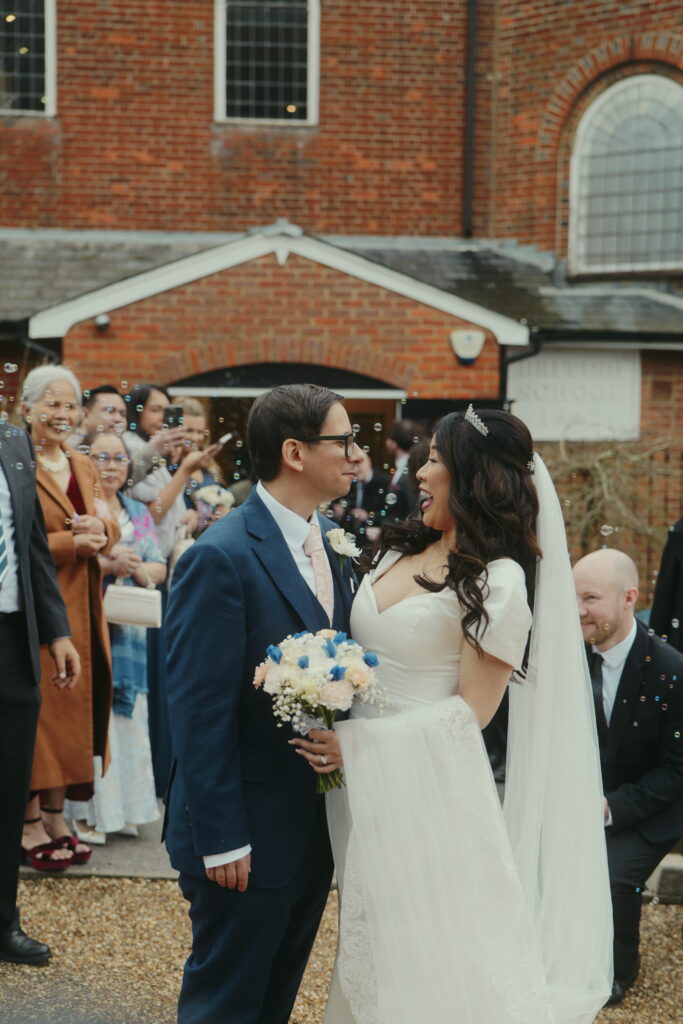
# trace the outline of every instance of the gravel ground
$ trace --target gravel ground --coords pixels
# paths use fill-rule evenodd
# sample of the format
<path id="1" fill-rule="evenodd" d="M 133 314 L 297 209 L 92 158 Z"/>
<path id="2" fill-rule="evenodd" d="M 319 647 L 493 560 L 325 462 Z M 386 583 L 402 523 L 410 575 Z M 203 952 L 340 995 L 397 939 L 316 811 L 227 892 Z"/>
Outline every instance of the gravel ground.
<path id="1" fill-rule="evenodd" d="M 46 969 L 29 968 L 0 963 L 0 1021 L 4 1024 L 175 1024 L 175 1005 L 184 961 L 189 949 L 189 926 L 184 903 L 174 882 L 164 880 L 95 878 L 24 879 L 19 886 L 23 925 L 27 932 L 51 944 L 54 958 Z M 681 949 L 683 906 L 645 905 L 641 935 L 643 959 L 641 978 L 620 1007 L 599 1014 L 599 1024 L 680 1024 L 682 1018 L 683 964 Z M 326 994 L 336 941 L 337 894 L 332 893 L 291 1020 L 292 1024 L 322 1024 Z"/>

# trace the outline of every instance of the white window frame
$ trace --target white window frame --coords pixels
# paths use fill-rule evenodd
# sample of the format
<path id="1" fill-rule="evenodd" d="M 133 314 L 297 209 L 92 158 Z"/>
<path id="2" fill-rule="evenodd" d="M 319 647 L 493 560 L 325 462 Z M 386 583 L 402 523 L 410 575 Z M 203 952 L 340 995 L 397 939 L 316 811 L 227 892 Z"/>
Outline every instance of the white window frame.
<path id="1" fill-rule="evenodd" d="M 43 118 L 56 116 L 57 108 L 56 44 L 57 40 L 56 9 L 56 0 L 44 0 L 45 34 L 45 94 L 46 102 L 43 110 L 29 110 L 14 108 L 0 108 L 0 114 L 4 117 L 34 117 Z"/>
<path id="2" fill-rule="evenodd" d="M 570 273 L 574 275 L 597 275 L 615 273 L 656 273 L 662 271 L 682 269 L 683 259 L 621 263 L 604 263 L 599 266 L 586 261 L 585 254 L 580 251 L 579 240 L 580 167 L 585 155 L 585 137 L 595 114 L 604 106 L 612 101 L 616 94 L 633 82 L 634 78 L 644 76 L 638 75 L 625 78 L 607 88 L 588 108 L 582 116 L 577 129 L 571 155 L 570 168 L 569 209 L 569 242 L 568 261 Z M 664 77 L 651 72 L 645 73 L 645 77 L 659 79 Z M 681 89 L 681 97 L 683 101 L 683 87 L 674 80 L 675 84 Z"/>
<path id="3" fill-rule="evenodd" d="M 307 114 L 307 119 L 290 120 L 282 119 L 227 117 L 225 112 L 226 108 L 226 41 L 227 25 L 225 0 L 214 0 L 214 122 L 250 125 L 276 126 L 289 129 L 317 125 L 319 118 L 320 38 L 320 0 L 308 0 Z"/>

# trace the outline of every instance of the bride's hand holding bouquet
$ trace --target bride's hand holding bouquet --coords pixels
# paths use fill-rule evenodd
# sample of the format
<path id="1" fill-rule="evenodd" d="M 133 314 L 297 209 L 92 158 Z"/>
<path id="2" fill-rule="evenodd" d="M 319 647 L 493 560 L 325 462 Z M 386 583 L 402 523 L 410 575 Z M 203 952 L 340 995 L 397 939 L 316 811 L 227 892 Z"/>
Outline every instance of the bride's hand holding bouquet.
<path id="1" fill-rule="evenodd" d="M 280 724 L 289 723 L 298 734 L 309 739 L 294 738 L 290 742 L 309 762 L 318 775 L 318 792 L 323 793 L 344 786 L 341 752 L 333 726 L 337 713 L 348 711 L 355 700 L 378 705 L 384 704 L 384 695 L 378 684 L 374 669 L 378 663 L 378 656 L 364 649 L 344 633 L 324 628 L 316 633 L 304 632 L 295 634 L 268 648 L 266 660 L 257 667 L 254 677 L 254 687 L 261 688 L 273 698 L 273 712 Z"/>

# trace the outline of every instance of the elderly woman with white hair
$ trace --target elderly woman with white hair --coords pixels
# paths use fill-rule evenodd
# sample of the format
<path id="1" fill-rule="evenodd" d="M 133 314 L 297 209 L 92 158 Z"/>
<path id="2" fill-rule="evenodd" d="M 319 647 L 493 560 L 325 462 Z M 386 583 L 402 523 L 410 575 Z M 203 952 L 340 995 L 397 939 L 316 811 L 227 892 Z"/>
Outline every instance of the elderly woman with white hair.
<path id="1" fill-rule="evenodd" d="M 65 795 L 74 799 L 90 797 L 93 785 L 93 755 L 100 755 L 107 764 L 107 730 L 112 702 L 111 653 L 101 594 L 101 571 L 97 555 L 107 553 L 120 537 L 119 525 L 101 513 L 107 506 L 101 501 L 99 480 L 92 460 L 64 444 L 77 425 L 81 388 L 74 374 L 65 367 L 53 365 L 33 369 L 25 378 L 21 408 L 35 448 L 37 490 L 46 524 L 51 555 L 56 565 L 58 583 L 68 612 L 73 641 L 81 657 L 82 674 L 74 691 L 57 690 L 52 683 L 53 669 L 46 649 L 41 650 L 41 704 L 31 782 L 31 791 L 22 840 L 22 860 L 41 871 L 61 871 L 72 863 L 86 863 L 92 850 L 73 836 L 63 817 Z"/>

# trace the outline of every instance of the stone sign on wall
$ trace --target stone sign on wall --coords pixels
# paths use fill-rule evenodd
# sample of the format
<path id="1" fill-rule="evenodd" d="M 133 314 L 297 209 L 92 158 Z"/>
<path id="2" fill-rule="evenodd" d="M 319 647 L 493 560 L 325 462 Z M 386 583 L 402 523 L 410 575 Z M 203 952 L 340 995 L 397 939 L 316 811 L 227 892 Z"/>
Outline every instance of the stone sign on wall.
<path id="1" fill-rule="evenodd" d="M 619 351 L 553 348 L 542 351 L 536 356 L 509 366 L 508 394 L 514 413 L 526 422 L 534 439 L 538 441 L 571 441 L 630 440 L 640 436 L 641 359 L 638 351 Z"/>

